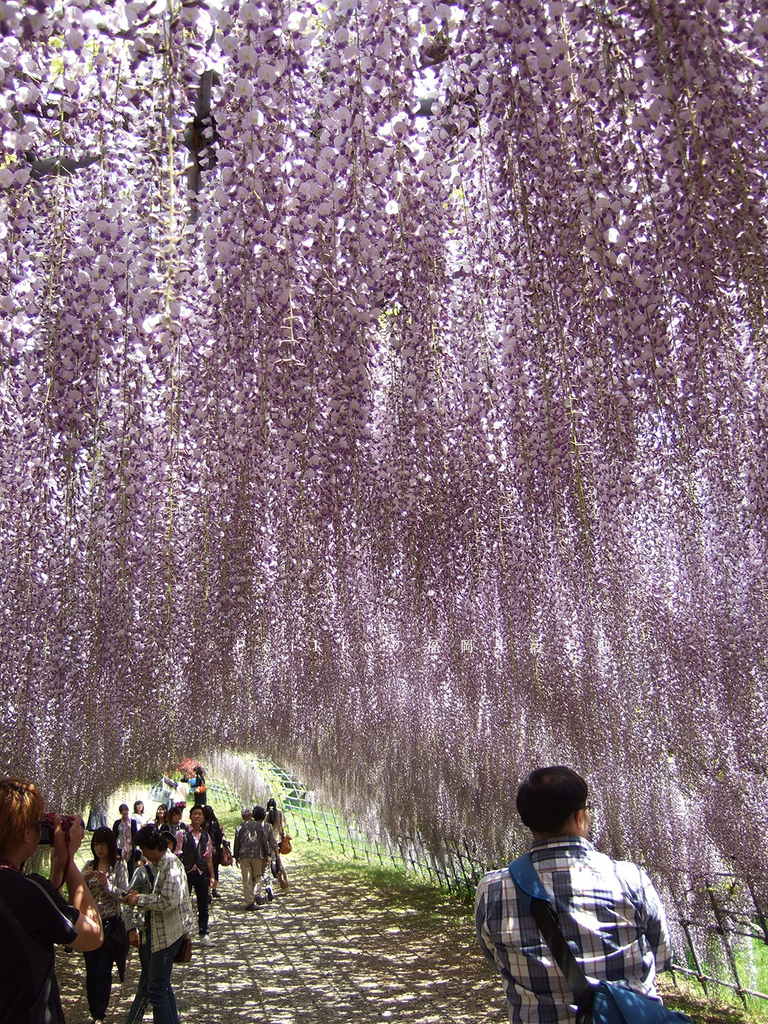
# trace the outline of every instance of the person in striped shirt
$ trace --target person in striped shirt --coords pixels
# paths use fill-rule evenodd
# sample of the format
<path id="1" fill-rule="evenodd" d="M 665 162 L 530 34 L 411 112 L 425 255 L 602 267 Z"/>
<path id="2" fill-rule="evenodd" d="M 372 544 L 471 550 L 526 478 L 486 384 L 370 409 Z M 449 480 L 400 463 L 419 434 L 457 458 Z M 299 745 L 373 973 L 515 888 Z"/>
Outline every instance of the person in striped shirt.
<path id="1" fill-rule="evenodd" d="M 556 911 L 562 933 L 589 979 L 616 981 L 652 998 L 659 998 L 655 985 L 655 973 L 671 966 L 671 945 L 665 915 L 659 896 L 646 872 L 634 863 L 615 861 L 598 851 L 589 840 L 590 814 L 587 782 L 569 767 L 556 766 L 536 769 L 523 780 L 517 794 L 517 812 L 533 835 L 530 857 Z M 574 996 L 543 939 L 536 922 L 519 897 L 507 868 L 485 874 L 478 885 L 475 907 L 476 929 L 481 950 L 500 972 L 511 1024 L 575 1024 Z"/>

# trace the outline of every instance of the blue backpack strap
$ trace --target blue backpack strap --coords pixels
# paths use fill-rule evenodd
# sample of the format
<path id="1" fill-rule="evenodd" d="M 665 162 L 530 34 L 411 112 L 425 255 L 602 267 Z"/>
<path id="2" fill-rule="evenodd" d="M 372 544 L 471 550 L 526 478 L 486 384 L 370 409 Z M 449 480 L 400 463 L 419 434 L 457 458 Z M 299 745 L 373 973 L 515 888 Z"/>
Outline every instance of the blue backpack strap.
<path id="1" fill-rule="evenodd" d="M 559 967 L 574 995 L 580 1017 L 590 1009 L 594 991 L 575 955 L 564 938 L 555 910 L 528 853 L 509 864 L 509 871 L 524 905 L 533 917 L 545 943 Z M 600 1024 L 617 1024 L 617 1022 L 600 1022 Z"/>
<path id="2" fill-rule="evenodd" d="M 530 853 L 526 853 L 511 863 L 508 868 L 510 874 L 521 893 L 526 909 L 531 910 L 531 899 L 540 899 L 549 905 L 550 899 L 533 864 Z"/>

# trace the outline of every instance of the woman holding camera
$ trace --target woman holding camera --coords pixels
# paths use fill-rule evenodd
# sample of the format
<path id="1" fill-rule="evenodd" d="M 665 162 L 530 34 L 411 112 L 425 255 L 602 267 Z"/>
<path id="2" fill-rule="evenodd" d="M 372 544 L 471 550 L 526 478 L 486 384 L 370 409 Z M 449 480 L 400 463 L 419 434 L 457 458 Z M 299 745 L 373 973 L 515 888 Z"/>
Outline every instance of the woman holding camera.
<path id="1" fill-rule="evenodd" d="M 124 979 L 126 958 L 128 947 L 127 926 L 132 925 L 132 916 L 127 907 L 122 906 L 121 899 L 128 889 L 128 877 L 125 863 L 118 858 L 117 843 L 112 829 L 106 827 L 97 829 L 93 836 L 91 846 L 94 860 L 87 862 L 83 877 L 101 914 L 104 931 L 104 943 L 99 949 L 84 953 L 86 972 L 86 989 L 90 1015 L 96 1023 L 102 1022 L 106 1013 L 111 992 L 113 964 L 117 964 L 120 980 Z"/>

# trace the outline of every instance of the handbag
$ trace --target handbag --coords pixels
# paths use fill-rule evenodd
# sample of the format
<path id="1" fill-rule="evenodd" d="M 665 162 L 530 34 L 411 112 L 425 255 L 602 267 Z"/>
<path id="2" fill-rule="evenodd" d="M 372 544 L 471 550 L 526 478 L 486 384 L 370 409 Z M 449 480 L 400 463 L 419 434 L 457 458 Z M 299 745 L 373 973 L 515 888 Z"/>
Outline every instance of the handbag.
<path id="1" fill-rule="evenodd" d="M 280 846 L 280 855 L 286 855 L 292 853 L 292 837 L 286 833 L 285 833 L 281 841 Z"/>
<path id="2" fill-rule="evenodd" d="M 103 917 L 104 945 L 111 949 L 121 982 L 124 982 L 127 957 L 130 946 L 126 926 L 121 915 Z"/>
<path id="3" fill-rule="evenodd" d="M 223 840 L 222 843 L 220 853 L 220 865 L 225 867 L 233 865 L 233 857 L 230 845 L 227 840 Z"/>
<path id="4" fill-rule="evenodd" d="M 564 938 L 553 906 L 528 853 L 509 864 L 509 872 L 526 908 L 530 910 L 546 944 L 573 992 L 577 1011 L 577 1024 L 693 1024 L 685 1013 L 667 1009 L 660 1000 L 651 998 L 617 983 L 603 980 L 598 983 L 590 982 Z"/>
<path id="5" fill-rule="evenodd" d="M 191 935 L 185 935 L 174 957 L 174 963 L 187 963 L 191 961 L 192 953 L 192 939 Z"/>

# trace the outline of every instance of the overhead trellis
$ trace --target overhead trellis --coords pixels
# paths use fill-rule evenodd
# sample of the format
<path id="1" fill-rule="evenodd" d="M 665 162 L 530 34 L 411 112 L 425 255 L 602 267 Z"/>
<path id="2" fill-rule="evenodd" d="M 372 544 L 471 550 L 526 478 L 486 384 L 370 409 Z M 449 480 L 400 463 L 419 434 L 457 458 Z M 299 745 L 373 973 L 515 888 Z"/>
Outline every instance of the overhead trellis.
<path id="1" fill-rule="evenodd" d="M 765 4 L 737 2 L 398 2 L 11 0 L 0 5 L 0 402 L 0 652 L 2 765 L 40 778 L 54 799 L 78 800 L 193 749 L 247 747 L 294 766 L 317 791 L 438 847 L 441 835 L 470 835 L 490 859 L 506 850 L 517 780 L 535 763 L 571 763 L 591 778 L 606 849 L 647 859 L 660 874 L 721 864 L 766 876 L 766 756 L 766 191 L 768 104 Z"/>

